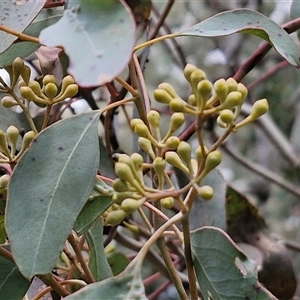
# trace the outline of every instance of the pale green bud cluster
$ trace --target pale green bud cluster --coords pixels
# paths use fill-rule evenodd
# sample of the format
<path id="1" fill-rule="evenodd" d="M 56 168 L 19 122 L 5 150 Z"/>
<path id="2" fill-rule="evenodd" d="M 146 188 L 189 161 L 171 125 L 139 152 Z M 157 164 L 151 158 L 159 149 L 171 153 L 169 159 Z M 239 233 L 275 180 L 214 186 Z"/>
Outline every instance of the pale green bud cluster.
<path id="1" fill-rule="evenodd" d="M 0 163 L 9 163 L 16 162 L 19 158 L 29 146 L 36 134 L 32 131 L 26 132 L 22 139 L 21 147 L 20 151 L 16 155 L 18 142 L 21 137 L 19 133 L 19 131 L 15 126 L 11 125 L 5 132 L 1 130 L 0 131 Z"/>
<path id="2" fill-rule="evenodd" d="M 247 88 L 241 83 L 236 82 L 235 78 L 219 79 L 213 83 L 208 80 L 204 71 L 191 64 L 187 64 L 184 70 L 184 76 L 191 86 L 192 94 L 189 96 L 187 101 L 183 100 L 169 83 L 161 83 L 155 91 L 154 89 L 154 97 L 156 101 L 168 105 L 171 111 L 200 116 L 218 115 L 217 120 L 217 124 L 223 128 L 234 128 L 236 129 L 253 121 L 268 111 L 268 104 L 266 99 L 259 100 L 253 105 L 253 109 L 250 115 L 244 120 L 237 122 L 242 106 L 246 99 L 248 94 Z"/>

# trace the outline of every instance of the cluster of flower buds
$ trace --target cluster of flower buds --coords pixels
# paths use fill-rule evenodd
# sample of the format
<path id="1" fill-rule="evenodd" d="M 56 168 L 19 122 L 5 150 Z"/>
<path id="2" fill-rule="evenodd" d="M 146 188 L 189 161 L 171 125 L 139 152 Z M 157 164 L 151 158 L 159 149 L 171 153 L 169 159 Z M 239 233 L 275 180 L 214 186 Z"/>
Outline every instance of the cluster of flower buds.
<path id="1" fill-rule="evenodd" d="M 114 179 L 112 186 L 115 191 L 112 197 L 113 205 L 108 209 L 104 215 L 106 224 L 115 225 L 119 224 L 129 214 L 140 207 L 144 202 L 144 198 L 145 188 L 143 178 L 143 159 L 141 155 L 137 153 L 134 153 L 130 156 L 123 154 L 114 154 L 114 160 L 116 160 L 115 167 L 115 172 L 118 178 Z"/>
<path id="2" fill-rule="evenodd" d="M 36 134 L 32 131 L 26 132 L 22 139 L 21 149 L 19 150 L 18 154 L 16 154 L 17 150 L 18 141 L 21 137 L 20 136 L 19 131 L 16 127 L 12 125 L 5 132 L 1 130 L 0 131 L 0 163 L 9 163 L 16 162 L 19 158 L 29 146 Z"/>
<path id="3" fill-rule="evenodd" d="M 240 122 L 237 122 L 237 119 L 240 114 L 241 108 L 248 94 L 247 88 L 241 83 L 237 83 L 234 78 L 220 79 L 213 83 L 208 80 L 204 71 L 191 64 L 187 64 L 184 70 L 184 74 L 191 87 L 192 93 L 189 97 L 188 101 L 184 101 L 176 92 L 170 83 L 161 83 L 154 92 L 154 96 L 155 100 L 161 103 L 168 104 L 171 111 L 197 115 L 207 115 L 218 114 L 217 123 L 220 127 L 224 128 L 231 127 L 236 129 L 249 123 L 252 122 L 268 111 L 268 103 L 266 99 L 261 99 L 255 102 L 249 116 Z"/>
<path id="4" fill-rule="evenodd" d="M 11 83 L 11 89 L 15 86 L 17 82 L 20 93 L 21 96 L 29 102 L 31 101 L 38 105 L 43 107 L 48 105 L 52 105 L 74 96 L 78 93 L 78 85 L 74 81 L 73 77 L 69 75 L 63 78 L 61 86 L 58 86 L 54 75 L 48 75 L 44 76 L 42 82 L 42 87 L 39 82 L 35 80 L 30 80 L 31 70 L 24 62 L 21 58 L 17 58 L 12 62 L 12 67 L 8 70 L 10 75 Z M 1 99 L 1 103 L 4 107 L 9 108 L 18 105 L 18 101 L 10 95 L 6 95 Z M 20 81 L 18 82 L 19 78 L 21 76 L 22 80 Z"/>

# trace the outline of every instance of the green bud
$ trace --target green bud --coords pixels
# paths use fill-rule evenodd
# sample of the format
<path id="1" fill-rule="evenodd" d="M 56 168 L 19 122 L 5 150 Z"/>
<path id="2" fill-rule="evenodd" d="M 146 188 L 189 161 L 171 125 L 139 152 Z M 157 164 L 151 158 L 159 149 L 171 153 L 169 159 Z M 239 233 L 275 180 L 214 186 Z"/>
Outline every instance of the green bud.
<path id="1" fill-rule="evenodd" d="M 209 153 L 208 154 L 206 158 L 204 170 L 203 169 L 204 174 L 206 174 L 215 168 L 221 163 L 222 157 L 221 152 L 217 150 L 216 150 Z"/>
<path id="2" fill-rule="evenodd" d="M 28 100 L 33 101 L 35 100 L 36 96 L 32 89 L 30 87 L 26 86 L 20 88 L 20 93 L 22 97 Z"/>
<path id="3" fill-rule="evenodd" d="M 198 91 L 202 98 L 206 100 L 211 95 L 212 89 L 212 84 L 209 80 L 203 79 L 205 80 L 200 81 L 197 86 L 197 91 Z"/>
<path id="4" fill-rule="evenodd" d="M 200 146 L 198 146 L 195 151 L 196 158 L 199 163 L 204 157 L 205 157 L 208 152 L 208 149 L 205 145 L 204 148 L 204 154 L 202 151 L 202 147 Z"/>
<path id="5" fill-rule="evenodd" d="M 19 104 L 17 102 L 13 97 L 9 96 L 4 96 L 1 100 L 1 105 L 6 108 L 10 108 L 15 106 Z"/>
<path id="6" fill-rule="evenodd" d="M 234 107 L 242 104 L 243 102 L 243 98 L 242 93 L 235 91 L 231 91 L 227 96 L 225 100 L 221 105 L 221 107 L 230 109 Z"/>
<path id="7" fill-rule="evenodd" d="M 34 131 L 30 131 L 26 133 L 25 134 L 23 137 L 22 145 L 20 153 L 21 152 L 22 152 L 29 147 L 30 144 L 34 138 L 35 138 L 36 134 Z"/>
<path id="8" fill-rule="evenodd" d="M 170 102 L 173 98 L 168 92 L 162 89 L 155 89 L 153 93 L 154 97 L 157 102 L 165 104 L 169 104 Z"/>
<path id="9" fill-rule="evenodd" d="M 198 70 L 198 69 L 195 65 L 191 64 L 187 64 L 184 69 L 184 75 L 187 81 L 190 82 L 191 79 L 190 78 L 192 73 L 196 70 Z"/>
<path id="10" fill-rule="evenodd" d="M 226 83 L 225 79 L 222 78 L 222 79 L 217 80 L 214 84 L 214 89 L 217 96 L 221 103 L 224 102 L 228 94 L 228 85 Z"/>
<path id="11" fill-rule="evenodd" d="M 147 113 L 147 117 L 148 121 L 153 128 L 159 128 L 160 124 L 160 116 L 159 112 L 155 111 L 156 110 L 151 110 Z"/>
<path id="12" fill-rule="evenodd" d="M 251 110 L 250 116 L 254 119 L 256 119 L 263 115 L 267 113 L 269 109 L 269 107 L 267 99 L 264 98 L 264 99 L 257 100 L 253 105 L 252 112 Z"/>
<path id="13" fill-rule="evenodd" d="M 174 133 L 176 130 L 182 126 L 185 120 L 184 114 L 180 112 L 176 112 L 171 115 L 170 124 L 170 129 L 169 127 L 170 132 Z"/>
<path id="14" fill-rule="evenodd" d="M 113 226 L 117 225 L 122 222 L 127 215 L 127 213 L 123 210 L 119 209 L 119 210 L 110 211 L 105 218 L 105 224 L 108 224 Z"/>
<path id="15" fill-rule="evenodd" d="M 165 160 L 171 165 L 182 170 L 184 172 L 189 174 L 189 170 L 182 162 L 180 158 L 177 153 L 176 153 L 172 151 L 169 151 L 165 153 Z"/>
<path id="16" fill-rule="evenodd" d="M 176 136 L 172 136 L 167 139 L 165 144 L 166 148 L 173 150 L 177 149 L 178 146 L 180 142 L 180 139 Z"/>
<path id="17" fill-rule="evenodd" d="M 113 181 L 112 185 L 113 189 L 117 192 L 123 192 L 128 191 L 128 186 L 126 182 L 126 181 L 123 180 L 119 178 L 117 178 Z"/>
<path id="18" fill-rule="evenodd" d="M 5 154 L 9 159 L 10 155 L 10 152 L 8 148 L 7 141 L 5 133 L 1 130 L 0 131 L 0 149 L 3 154 Z"/>
<path id="19" fill-rule="evenodd" d="M 225 109 L 221 111 L 219 115 L 221 120 L 223 120 L 221 121 L 227 124 L 232 122 L 234 118 L 234 114 L 232 110 L 228 109 Z"/>
<path id="20" fill-rule="evenodd" d="M 134 181 L 134 176 L 130 167 L 127 163 L 121 162 L 116 162 L 114 167 L 116 175 L 121 179 L 125 181 L 130 182 L 130 183 Z"/>
<path id="21" fill-rule="evenodd" d="M 228 93 L 232 92 L 233 91 L 237 91 L 238 84 L 237 83 L 235 79 L 233 78 L 228 78 L 226 81 L 226 83 L 228 87 Z"/>
<path id="22" fill-rule="evenodd" d="M 186 102 L 179 98 L 173 98 L 169 103 L 170 110 L 174 112 L 183 112 L 185 108 L 186 104 Z"/>
<path id="23" fill-rule="evenodd" d="M 136 153 L 131 154 L 130 158 L 131 158 L 135 167 L 136 171 L 141 171 L 143 166 L 143 162 L 144 162 L 142 155 L 139 155 L 141 154 L 134 152 Z"/>
<path id="24" fill-rule="evenodd" d="M 197 102 L 196 98 L 194 94 L 191 94 L 188 99 L 188 103 L 193 106 L 197 106 Z"/>
<path id="25" fill-rule="evenodd" d="M 136 134 L 141 137 L 147 138 L 147 137 L 151 136 L 150 132 L 147 126 L 143 123 L 144 124 L 139 124 L 135 125 L 133 129 Z"/>
<path id="26" fill-rule="evenodd" d="M 47 97 L 48 99 L 53 100 L 57 94 L 58 90 L 57 86 L 56 85 L 56 84 L 50 82 L 50 83 L 47 84 L 44 88 L 44 93 Z"/>
<path id="27" fill-rule="evenodd" d="M 190 82 L 191 86 L 195 89 L 197 88 L 197 86 L 201 81 L 206 79 L 206 73 L 200 69 L 198 69 L 194 70 L 191 74 L 190 78 Z"/>
<path id="28" fill-rule="evenodd" d="M 170 209 L 173 207 L 174 203 L 174 198 L 172 197 L 168 197 L 160 199 L 160 203 L 163 208 Z"/>
<path id="29" fill-rule="evenodd" d="M 130 121 L 130 126 L 133 131 L 134 129 L 134 128 L 137 124 L 141 124 L 145 125 L 143 121 L 141 119 L 135 118 Z"/>
<path id="30" fill-rule="evenodd" d="M 75 84 L 73 77 L 70 75 L 68 75 L 64 77 L 62 81 L 61 90 L 60 95 L 63 94 L 69 85 Z"/>
<path id="31" fill-rule="evenodd" d="M 221 128 L 228 128 L 228 124 L 222 121 L 223 120 L 219 117 L 221 116 L 218 116 L 216 121 L 217 125 Z"/>
<path id="32" fill-rule="evenodd" d="M 248 94 L 248 90 L 244 84 L 240 83 L 238 83 L 237 86 L 237 91 L 241 93 L 242 93 L 243 102 L 245 101 Z"/>
<path id="33" fill-rule="evenodd" d="M 12 63 L 12 78 L 11 87 L 14 87 L 16 84 L 20 75 L 23 70 L 24 66 L 24 60 L 19 57 L 16 57 Z"/>
<path id="34" fill-rule="evenodd" d="M 181 158 L 185 163 L 186 165 L 190 165 L 191 161 L 191 147 L 188 142 L 182 141 L 181 141 L 178 146 L 177 148 L 177 152 Z"/>
<path id="35" fill-rule="evenodd" d="M 138 138 L 138 143 L 141 149 L 147 153 L 147 155 L 148 153 L 153 160 L 155 158 L 155 154 L 152 147 L 152 144 L 148 139 L 141 137 Z"/>
<path id="36" fill-rule="evenodd" d="M 155 171 L 157 175 L 162 174 L 163 174 L 165 169 L 166 163 L 166 161 L 161 157 L 156 157 L 153 161 L 152 166 Z"/>
<path id="37" fill-rule="evenodd" d="M 214 191 L 212 187 L 208 185 L 204 185 L 204 186 L 199 187 L 197 190 L 199 196 L 204 200 L 210 200 L 213 196 L 214 195 Z"/>
<path id="38" fill-rule="evenodd" d="M 32 89 L 32 90 L 36 95 L 41 96 L 42 92 L 39 82 L 38 82 L 34 80 L 28 82 L 28 87 Z"/>
<path id="39" fill-rule="evenodd" d="M 56 79 L 54 75 L 47 74 L 49 75 L 45 75 L 43 78 L 42 83 L 43 81 L 43 85 L 44 87 L 49 83 L 57 84 L 56 83 Z"/>
<path id="40" fill-rule="evenodd" d="M 174 98 L 178 97 L 178 96 L 175 90 L 171 84 L 167 83 L 163 82 L 165 83 L 162 83 L 158 85 L 158 89 L 160 89 L 164 90 L 168 93 L 169 93 L 170 96 Z"/>
<path id="41" fill-rule="evenodd" d="M 135 199 L 129 198 L 125 199 L 124 199 L 121 204 L 121 208 L 127 213 L 131 213 L 141 206 L 142 204 L 141 202 Z"/>
<path id="42" fill-rule="evenodd" d="M 10 175 L 6 174 L 5 174 L 1 176 L 0 179 L 0 187 L 3 188 L 7 188 L 8 184 L 10 180 Z"/>
<path id="43" fill-rule="evenodd" d="M 7 140 L 11 148 L 11 153 L 14 154 L 16 150 L 18 138 L 19 138 L 19 129 L 12 125 L 6 130 L 6 134 Z"/>
<path id="44" fill-rule="evenodd" d="M 25 65 L 24 66 L 21 72 L 21 76 L 25 83 L 28 84 L 28 83 L 30 79 L 31 74 L 31 70 L 29 66 Z"/>
<path id="45" fill-rule="evenodd" d="M 67 98 L 71 98 L 77 95 L 78 91 L 78 89 L 79 89 L 77 84 L 71 84 L 67 86 L 63 94 L 62 95 L 62 96 L 56 98 L 58 99 L 55 99 L 55 102 L 58 102 L 63 100 Z"/>

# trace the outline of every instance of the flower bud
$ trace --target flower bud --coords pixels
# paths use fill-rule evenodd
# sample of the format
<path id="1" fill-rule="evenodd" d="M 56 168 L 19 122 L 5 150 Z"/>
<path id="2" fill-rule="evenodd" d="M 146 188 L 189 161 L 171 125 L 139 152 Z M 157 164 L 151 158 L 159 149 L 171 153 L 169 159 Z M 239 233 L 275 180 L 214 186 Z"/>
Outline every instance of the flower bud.
<path id="1" fill-rule="evenodd" d="M 4 96 L 1 100 L 1 105 L 6 108 L 10 108 L 15 106 L 19 104 L 17 102 L 13 97 L 9 96 Z"/>
<path id="2" fill-rule="evenodd" d="M 117 178 L 113 181 L 112 185 L 113 189 L 117 192 L 123 192 L 128 191 L 128 186 L 126 182 L 126 181 L 123 180 L 119 178 Z"/>
<path id="3" fill-rule="evenodd" d="M 183 112 L 186 105 L 186 104 L 182 99 L 178 98 L 173 98 L 169 103 L 170 110 L 174 112 Z"/>
<path id="4" fill-rule="evenodd" d="M 105 224 L 108 224 L 113 226 L 117 225 L 122 222 L 127 215 L 127 214 L 124 210 L 120 209 L 118 210 L 114 210 L 109 212 L 105 218 Z"/>
<path id="5" fill-rule="evenodd" d="M 191 147 L 188 142 L 182 141 L 181 141 L 178 146 L 177 148 L 177 152 L 181 158 L 185 163 L 187 165 L 189 165 L 191 162 Z"/>
<path id="6" fill-rule="evenodd" d="M 197 190 L 199 196 L 204 200 L 210 200 L 213 196 L 214 195 L 214 191 L 212 187 L 208 185 L 204 185 L 204 186 L 199 187 Z"/>
<path id="7" fill-rule="evenodd" d="M 141 154 L 134 152 L 136 153 L 131 154 L 131 156 L 130 157 L 134 165 L 136 171 L 140 171 L 142 170 L 143 162 L 144 162 L 143 159 L 142 155 L 139 155 Z"/>
<path id="8" fill-rule="evenodd" d="M 208 154 L 206 158 L 205 164 L 203 172 L 206 174 L 215 168 L 221 163 L 222 157 L 221 152 L 218 150 L 216 150 L 209 153 Z"/>
<path id="9" fill-rule="evenodd" d="M 114 167 L 116 175 L 121 179 L 123 180 L 132 183 L 130 182 L 134 181 L 134 177 L 131 169 L 129 165 L 123 162 L 116 162 Z"/>
<path id="10" fill-rule="evenodd" d="M 197 102 L 196 98 L 194 94 L 191 94 L 188 99 L 188 103 L 193 106 L 197 106 Z"/>
<path id="11" fill-rule="evenodd" d="M 238 84 L 237 83 L 235 79 L 233 78 L 228 78 L 226 81 L 226 83 L 228 87 L 228 93 L 232 92 L 233 91 L 237 91 Z"/>
<path id="12" fill-rule="evenodd" d="M 71 84 L 67 86 L 63 94 L 61 95 L 63 96 L 57 97 L 56 102 L 62 101 L 63 100 L 67 98 L 71 98 L 77 95 L 78 91 L 78 85 L 76 84 Z"/>
<path id="13" fill-rule="evenodd" d="M 178 96 L 175 90 L 171 84 L 167 83 L 163 82 L 165 83 L 162 83 L 158 85 L 158 89 L 160 89 L 164 90 L 170 94 L 168 95 L 170 95 L 174 98 L 178 97 Z"/>
<path id="14" fill-rule="evenodd" d="M 35 100 L 36 96 L 32 89 L 30 87 L 26 86 L 20 88 L 20 93 L 22 97 L 28 100 L 33 101 Z"/>
<path id="15" fill-rule="evenodd" d="M 151 135 L 149 130 L 147 126 L 143 123 L 135 125 L 133 129 L 134 131 L 138 136 L 146 138 L 150 136 Z"/>
<path id="16" fill-rule="evenodd" d="M 7 141 L 5 133 L 1 130 L 0 131 L 0 146 L 1 152 L 7 156 L 8 157 L 10 157 L 10 153 L 8 148 Z"/>
<path id="17" fill-rule="evenodd" d="M 162 174 L 163 174 L 165 169 L 166 163 L 166 161 L 161 157 L 156 157 L 153 161 L 152 166 L 155 171 L 157 175 Z"/>
<path id="18" fill-rule="evenodd" d="M 116 204 L 120 205 L 124 199 L 129 198 L 136 198 L 134 197 L 138 194 L 135 192 L 129 191 L 125 191 L 123 192 L 118 192 L 114 194 L 113 193 L 112 200 L 112 201 Z"/>
<path id="19" fill-rule="evenodd" d="M 25 65 L 24 65 L 23 69 L 22 69 L 20 74 L 26 85 L 27 83 L 28 85 L 28 83 L 30 79 L 31 74 L 31 70 L 29 66 Z"/>
<path id="20" fill-rule="evenodd" d="M 232 122 L 234 117 L 234 114 L 232 110 L 228 109 L 225 109 L 221 111 L 219 115 L 221 120 L 223 120 L 221 121 L 227 124 Z"/>
<path id="21" fill-rule="evenodd" d="M 202 98 L 206 100 L 211 94 L 212 90 L 212 83 L 208 80 L 205 79 L 205 80 L 200 81 L 197 86 L 197 90 L 201 96 Z"/>
<path id="22" fill-rule="evenodd" d="M 204 148 L 204 154 L 202 151 L 202 147 L 200 146 L 198 146 L 195 151 L 195 154 L 198 162 L 199 162 L 205 157 L 208 152 L 208 149 L 205 145 Z"/>
<path id="23" fill-rule="evenodd" d="M 139 233 L 139 227 L 136 225 L 131 224 L 125 221 L 123 221 L 123 226 L 124 224 L 126 228 L 132 232 L 132 233 L 137 234 Z"/>
<path id="24" fill-rule="evenodd" d="M 177 153 L 176 153 L 172 151 L 169 151 L 165 153 L 165 160 L 171 165 L 182 170 L 184 172 L 189 174 L 189 170 L 182 162 L 180 158 Z"/>
<path id="25" fill-rule="evenodd" d="M 248 94 L 248 90 L 244 84 L 240 83 L 238 83 L 237 86 L 237 91 L 241 93 L 242 93 L 243 102 L 245 101 Z"/>
<path id="26" fill-rule="evenodd" d="M 192 88 L 196 89 L 198 84 L 200 83 L 198 82 L 202 82 L 201 81 L 206 79 L 206 75 L 205 72 L 200 69 L 198 69 L 194 70 L 191 74 L 190 79 L 190 83 L 192 87 Z"/>
<path id="27" fill-rule="evenodd" d="M 148 139 L 141 137 L 138 138 L 138 143 L 141 149 L 144 151 L 153 159 L 155 158 L 155 154 L 152 147 L 152 144 Z"/>
<path id="28" fill-rule="evenodd" d="M 143 204 L 139 201 L 131 198 L 127 198 L 123 200 L 121 204 L 121 208 L 127 213 L 131 213 L 142 205 Z"/>
<path id="29" fill-rule="evenodd" d="M 63 94 L 69 85 L 75 84 L 73 77 L 70 75 L 65 76 L 62 80 L 61 89 L 61 91 L 59 95 Z"/>
<path id="30" fill-rule="evenodd" d="M 168 92 L 162 89 L 155 89 L 153 93 L 154 97 L 157 102 L 165 104 L 169 104 L 170 102 L 173 98 Z"/>
<path id="31" fill-rule="evenodd" d="M 10 178 L 10 175 L 6 174 L 5 174 L 1 176 L 0 179 L 0 188 L 7 188 Z"/>
<path id="32" fill-rule="evenodd" d="M 130 126 L 133 131 L 134 129 L 134 127 L 138 124 L 144 124 L 144 123 L 141 119 L 137 118 L 135 118 L 130 121 Z"/>
<path id="33" fill-rule="evenodd" d="M 178 128 L 182 126 L 185 120 L 184 114 L 180 112 L 176 112 L 171 115 L 170 124 L 170 129 L 169 127 L 170 132 L 174 133 Z"/>
<path id="34" fill-rule="evenodd" d="M 43 85 L 44 87 L 49 83 L 57 84 L 56 83 L 56 79 L 54 75 L 48 74 L 49 75 L 45 75 L 43 78 L 42 83 L 43 81 Z"/>
<path id="35" fill-rule="evenodd" d="M 24 62 L 22 58 L 18 57 L 17 58 L 16 57 L 12 63 L 12 76 L 11 87 L 14 87 L 17 82 L 20 75 L 24 67 Z"/>
<path id="36" fill-rule="evenodd" d="M 196 70 L 198 69 L 195 65 L 191 64 L 187 64 L 184 69 L 184 75 L 187 81 L 190 82 L 190 78 L 192 73 Z"/>
<path id="37" fill-rule="evenodd" d="M 222 121 L 223 120 L 219 117 L 221 116 L 218 116 L 216 122 L 219 127 L 224 129 L 228 127 L 228 124 Z"/>
<path id="38" fill-rule="evenodd" d="M 250 117 L 251 115 L 253 119 L 256 119 L 268 112 L 269 108 L 268 102 L 266 98 L 258 100 L 253 104 L 252 112 L 251 110 Z"/>
<path id="39" fill-rule="evenodd" d="M 147 118 L 149 123 L 150 123 L 152 127 L 153 125 L 153 128 L 159 128 L 160 124 L 160 116 L 159 112 L 158 112 L 154 110 L 150 110 L 147 114 Z"/>
<path id="40" fill-rule="evenodd" d="M 50 82 L 50 83 L 47 84 L 44 88 L 44 93 L 47 97 L 48 99 L 53 100 L 57 94 L 58 90 L 57 86 L 56 85 L 56 84 Z"/>
<path id="41" fill-rule="evenodd" d="M 215 92 L 217 96 L 221 103 L 224 102 L 228 94 L 228 85 L 226 83 L 225 79 L 222 78 L 222 79 L 217 80 L 214 84 L 214 86 Z"/>
<path id="42" fill-rule="evenodd" d="M 27 149 L 34 138 L 35 138 L 36 134 L 34 131 L 30 131 L 26 133 L 25 134 L 23 137 L 22 146 L 20 152 L 22 152 Z"/>
<path id="43" fill-rule="evenodd" d="M 172 136 L 167 139 L 165 144 L 166 148 L 173 150 L 177 149 L 178 146 L 180 142 L 180 139 L 176 136 Z"/>
<path id="44" fill-rule="evenodd" d="M 239 105 L 243 103 L 243 98 L 242 93 L 235 91 L 231 91 L 227 96 L 225 100 L 221 105 L 221 107 L 230 109 L 234 107 L 235 106 Z"/>
<path id="45" fill-rule="evenodd" d="M 6 134 L 8 142 L 11 148 L 11 153 L 14 154 L 16 150 L 18 138 L 19 138 L 19 131 L 15 126 L 11 125 L 6 131 Z"/>
<path id="46" fill-rule="evenodd" d="M 160 203 L 163 208 L 170 209 L 173 207 L 174 203 L 174 198 L 172 197 L 168 197 L 160 199 Z"/>
<path id="47" fill-rule="evenodd" d="M 36 95 L 41 96 L 42 92 L 40 85 L 37 81 L 33 80 L 32 80 L 28 82 L 28 87 L 31 88 L 31 89 Z"/>

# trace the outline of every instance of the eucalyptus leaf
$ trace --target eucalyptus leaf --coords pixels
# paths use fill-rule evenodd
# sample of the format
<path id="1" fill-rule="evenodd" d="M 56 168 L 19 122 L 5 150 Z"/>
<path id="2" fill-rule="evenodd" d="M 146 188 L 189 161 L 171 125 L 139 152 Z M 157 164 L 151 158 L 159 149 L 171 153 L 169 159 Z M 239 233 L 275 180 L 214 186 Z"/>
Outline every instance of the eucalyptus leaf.
<path id="1" fill-rule="evenodd" d="M 140 266 L 135 265 L 121 273 L 117 276 L 106 279 L 100 282 L 95 283 L 91 284 L 72 294 L 63 299 L 68 300 L 84 300 L 99 299 L 100 296 L 102 300 L 103 299 L 126 300 L 140 299 L 138 300 L 146 300 L 145 291 L 140 272 Z"/>
<path id="2" fill-rule="evenodd" d="M 248 9 L 237 9 L 235 10 L 222 12 L 199 23 L 186 30 L 180 32 L 175 36 L 187 36 L 210 37 L 224 36 L 239 32 L 244 33 L 251 34 L 259 37 L 270 43 L 279 54 L 291 64 L 295 66 L 299 66 L 299 55 L 297 46 L 291 37 L 280 26 L 270 19 L 256 11 Z"/>
<path id="3" fill-rule="evenodd" d="M 0 1 L 0 15 L 1 25 L 12 29 L 18 32 L 22 33 L 34 19 L 38 14 L 45 4 L 46 0 L 42 0 L 38 1 Z M 0 30 L 0 38 L 1 42 L 0 49 L 0 53 L 4 52 L 8 48 L 10 47 L 12 43 L 18 39 L 18 36 L 10 34 L 9 35 L 6 31 Z"/>
<path id="4" fill-rule="evenodd" d="M 23 277 L 15 263 L 12 262 L 1 256 L 0 257 L 0 299 L 22 299 L 25 295 L 30 285 L 30 281 Z"/>
<path id="5" fill-rule="evenodd" d="M 30 42 L 20 42 L 12 44 L 7 50 L 0 54 L 0 66 L 6 66 L 11 64 L 13 60 L 17 57 L 25 58 L 39 48 L 41 44 Z M 46 10 L 42 10 L 36 18 L 28 27 L 24 32 L 26 34 L 34 37 L 38 37 L 42 29 L 43 29 L 53 24 L 59 20 L 62 15 L 62 11 L 57 9 L 48 9 Z"/>
<path id="6" fill-rule="evenodd" d="M 299 0 L 293 0 L 291 6 L 290 10 L 290 14 L 292 19 L 295 19 L 300 17 L 300 4 Z"/>
<path id="7" fill-rule="evenodd" d="M 31 146 L 18 163 L 11 177 L 8 189 L 8 200 L 6 208 L 6 230 L 11 243 L 11 249 L 15 260 L 20 270 L 26 278 L 31 278 L 37 274 L 48 274 L 54 266 L 76 219 L 90 194 L 95 182 L 95 178 L 98 167 L 99 154 L 97 128 L 99 113 L 94 111 L 89 113 L 75 116 L 56 123 L 40 133 L 33 141 Z"/>
<path id="8" fill-rule="evenodd" d="M 111 270 L 107 260 L 106 255 L 103 244 L 103 225 L 102 220 L 99 219 L 91 228 L 87 231 L 86 236 L 89 247 L 89 267 L 96 281 L 100 281 L 113 276 L 113 274 Z"/>
<path id="9" fill-rule="evenodd" d="M 194 264 L 198 281 L 204 300 L 214 299 L 215 300 L 246 300 L 244 299 L 258 300 L 277 299 L 266 291 L 257 281 L 256 267 L 253 261 L 247 258 L 245 254 L 241 251 L 224 231 L 218 228 L 205 226 L 195 231 L 191 232 L 191 246 Z"/>
<path id="10" fill-rule="evenodd" d="M 41 43 L 47 46 L 63 46 L 70 59 L 69 73 L 72 74 L 78 84 L 83 87 L 92 86 L 97 86 L 105 84 L 121 73 L 127 64 L 131 56 L 135 40 L 134 34 L 135 28 L 134 20 L 128 7 L 123 4 L 123 2 L 114 0 L 100 1 L 70 0 L 62 18 L 55 24 L 43 30 L 39 36 Z"/>

